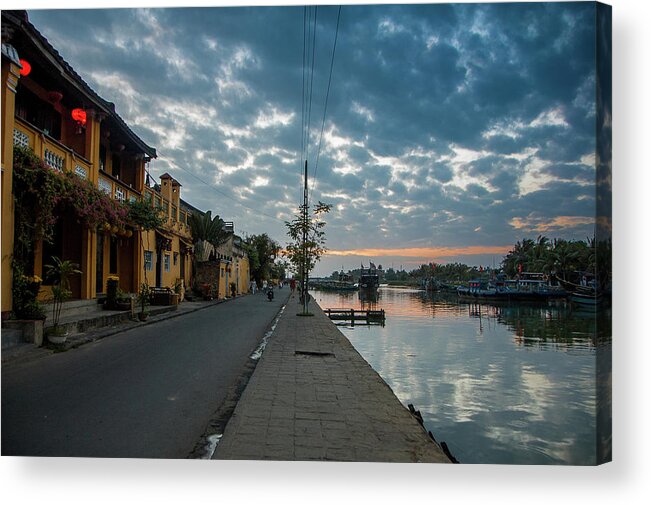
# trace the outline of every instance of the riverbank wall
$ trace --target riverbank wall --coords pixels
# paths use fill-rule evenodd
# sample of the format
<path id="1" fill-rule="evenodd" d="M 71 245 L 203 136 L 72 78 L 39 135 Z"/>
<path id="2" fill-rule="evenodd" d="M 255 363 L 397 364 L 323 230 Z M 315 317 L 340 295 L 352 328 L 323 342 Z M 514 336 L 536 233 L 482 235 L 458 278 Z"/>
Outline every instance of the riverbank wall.
<path id="1" fill-rule="evenodd" d="M 228 460 L 344 461 L 369 462 L 416 462 L 451 463 L 450 459 L 436 442 L 427 433 L 414 415 L 402 405 L 391 389 L 354 348 L 349 341 L 315 303 L 310 305 L 312 317 L 298 316 L 301 309 L 296 295 L 291 295 L 264 352 L 226 427 L 212 458 Z"/>

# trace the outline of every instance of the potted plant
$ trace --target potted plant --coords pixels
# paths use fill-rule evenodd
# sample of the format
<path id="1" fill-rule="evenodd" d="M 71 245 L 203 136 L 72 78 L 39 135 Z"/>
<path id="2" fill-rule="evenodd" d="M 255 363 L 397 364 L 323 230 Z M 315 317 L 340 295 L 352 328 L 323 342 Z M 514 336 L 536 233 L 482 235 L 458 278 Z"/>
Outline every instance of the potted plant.
<path id="1" fill-rule="evenodd" d="M 184 280 L 181 278 L 176 280 L 176 282 L 174 286 L 174 290 L 175 294 L 177 294 L 179 298 L 179 302 L 183 301 L 185 297 L 185 293 Z"/>
<path id="2" fill-rule="evenodd" d="M 3 328 L 6 327 L 16 329 L 22 332 L 23 339 L 38 346 L 42 345 L 43 339 L 43 328 L 46 317 L 45 311 L 37 298 L 40 288 L 42 280 L 37 275 L 27 276 L 23 273 L 22 267 L 17 261 L 14 265 L 14 270 L 12 291 L 13 295 L 13 311 L 11 320 L 3 321 Z"/>
<path id="3" fill-rule="evenodd" d="M 126 311 L 132 309 L 132 299 L 130 295 L 118 288 L 116 298 L 116 310 Z"/>
<path id="4" fill-rule="evenodd" d="M 138 317 L 140 321 L 145 321 L 148 317 L 149 313 L 146 310 L 150 303 L 150 299 L 151 295 L 150 289 L 147 283 L 142 283 L 138 295 L 137 300 L 140 307 L 140 312 L 138 313 Z"/>
<path id="5" fill-rule="evenodd" d="M 79 265 L 68 260 L 62 260 L 55 256 L 52 256 L 52 264 L 46 266 L 47 276 L 54 279 L 54 283 L 52 287 L 52 304 L 53 326 L 45 331 L 49 342 L 56 344 L 64 343 L 67 337 L 67 333 L 64 328 L 59 327 L 59 321 L 63 303 L 70 298 L 72 294 L 69 283 L 69 277 L 74 274 L 79 274 L 82 272 L 78 268 Z"/>

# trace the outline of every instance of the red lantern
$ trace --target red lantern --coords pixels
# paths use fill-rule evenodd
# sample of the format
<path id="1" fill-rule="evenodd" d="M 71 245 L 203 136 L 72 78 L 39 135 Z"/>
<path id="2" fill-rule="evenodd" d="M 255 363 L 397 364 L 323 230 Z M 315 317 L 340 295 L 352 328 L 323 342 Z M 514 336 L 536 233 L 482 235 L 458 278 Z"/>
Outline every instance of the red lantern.
<path id="1" fill-rule="evenodd" d="M 86 125 L 87 118 L 85 110 L 84 110 L 80 108 L 77 108 L 72 110 L 71 115 L 74 120 L 79 124 L 82 126 Z"/>
<path id="2" fill-rule="evenodd" d="M 22 67 L 19 72 L 21 76 L 28 76 L 31 71 L 31 67 L 30 63 L 23 59 L 20 59 L 19 61 Z"/>

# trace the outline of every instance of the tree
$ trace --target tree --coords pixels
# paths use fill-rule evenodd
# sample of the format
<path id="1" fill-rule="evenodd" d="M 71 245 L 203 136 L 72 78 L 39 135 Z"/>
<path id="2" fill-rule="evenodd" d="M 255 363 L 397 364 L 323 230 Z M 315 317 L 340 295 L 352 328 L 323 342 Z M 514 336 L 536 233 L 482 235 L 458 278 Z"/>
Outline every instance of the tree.
<path id="1" fill-rule="evenodd" d="M 206 261 L 213 250 L 228 240 L 232 232 L 226 231 L 224 221 L 217 215 L 213 218 L 209 210 L 205 214 L 193 213 L 190 215 L 189 224 L 195 247 L 195 256 L 198 261 Z"/>
<path id="2" fill-rule="evenodd" d="M 259 235 L 253 235 L 249 237 L 247 241 L 243 243 L 245 246 L 249 260 L 251 275 L 255 281 L 258 288 L 262 287 L 263 281 L 269 279 L 271 275 L 271 270 L 280 250 L 279 244 L 271 239 L 266 233 Z"/>
<path id="3" fill-rule="evenodd" d="M 307 283 L 305 281 L 311 271 L 322 256 L 326 252 L 324 227 L 326 223 L 322 220 L 322 216 L 330 211 L 332 206 L 319 201 L 314 208 L 311 216 L 306 206 L 302 205 L 292 221 L 285 222 L 291 242 L 286 247 L 285 255 L 293 266 L 303 283 L 303 300 L 306 300 Z M 307 314 L 307 304 L 303 302 L 303 313 Z"/>

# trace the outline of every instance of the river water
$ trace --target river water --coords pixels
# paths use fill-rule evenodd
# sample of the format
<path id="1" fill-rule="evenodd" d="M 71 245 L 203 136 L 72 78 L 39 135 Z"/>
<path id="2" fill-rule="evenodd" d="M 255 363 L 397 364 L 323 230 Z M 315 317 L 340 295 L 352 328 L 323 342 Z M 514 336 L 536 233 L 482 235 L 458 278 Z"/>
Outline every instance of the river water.
<path id="1" fill-rule="evenodd" d="M 381 376 L 405 406 L 410 403 L 421 412 L 425 426 L 439 442 L 446 442 L 452 454 L 462 463 L 592 465 L 598 462 L 598 451 L 610 455 L 611 382 L 610 365 L 610 310 L 581 312 L 561 302 L 546 304 L 477 304 L 459 303 L 454 295 L 438 295 L 410 289 L 380 287 L 377 301 L 361 301 L 357 292 L 339 293 L 316 291 L 311 293 L 322 308 L 350 308 L 383 309 L 387 312 L 385 326 L 338 323 L 341 330 L 365 359 Z"/>

